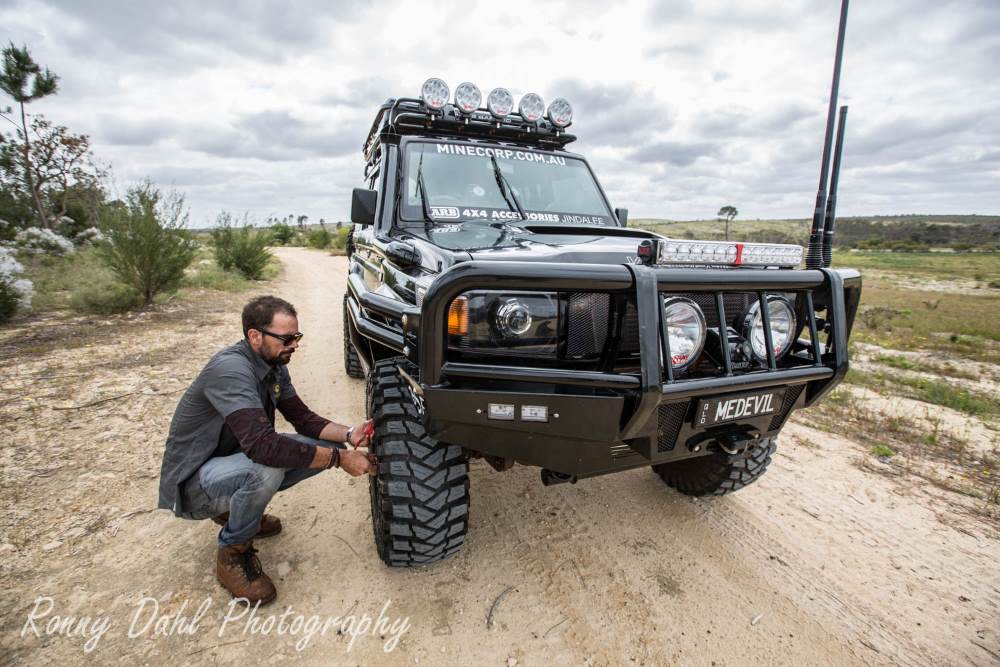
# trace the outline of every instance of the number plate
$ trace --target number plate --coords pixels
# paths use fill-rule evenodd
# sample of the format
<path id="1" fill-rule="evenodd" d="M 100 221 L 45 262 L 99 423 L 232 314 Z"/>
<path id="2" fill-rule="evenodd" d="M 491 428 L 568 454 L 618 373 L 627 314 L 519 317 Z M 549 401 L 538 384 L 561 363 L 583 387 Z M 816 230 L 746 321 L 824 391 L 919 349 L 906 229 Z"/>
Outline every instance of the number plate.
<path id="1" fill-rule="evenodd" d="M 770 391 L 739 394 L 716 398 L 699 400 L 695 414 L 694 426 L 707 427 L 722 423 L 768 415 L 776 412 L 780 409 L 785 389 L 769 390 Z"/>

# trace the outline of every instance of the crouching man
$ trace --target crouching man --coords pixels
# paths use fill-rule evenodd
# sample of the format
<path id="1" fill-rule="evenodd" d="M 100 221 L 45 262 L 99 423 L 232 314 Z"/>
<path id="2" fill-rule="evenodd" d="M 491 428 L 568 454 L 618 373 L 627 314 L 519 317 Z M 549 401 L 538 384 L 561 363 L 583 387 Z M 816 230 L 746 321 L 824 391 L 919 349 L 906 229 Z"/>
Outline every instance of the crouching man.
<path id="1" fill-rule="evenodd" d="M 366 452 L 345 448 L 341 442 L 367 448 L 369 422 L 349 428 L 313 413 L 296 393 L 286 366 L 302 337 L 293 305 L 273 296 L 261 296 L 248 303 L 241 314 L 244 339 L 214 355 L 181 398 L 171 422 L 161 469 L 158 506 L 188 519 L 211 519 L 220 526 L 216 572 L 219 582 L 235 596 L 266 604 L 277 596 L 272 580 L 263 572 L 253 544 L 254 538 L 270 537 L 281 531 L 280 520 L 263 512 L 273 495 L 329 468 L 338 467 L 353 476 L 374 473 L 374 465 Z M 274 429 L 275 408 L 293 425 L 298 434 L 278 434 Z"/>

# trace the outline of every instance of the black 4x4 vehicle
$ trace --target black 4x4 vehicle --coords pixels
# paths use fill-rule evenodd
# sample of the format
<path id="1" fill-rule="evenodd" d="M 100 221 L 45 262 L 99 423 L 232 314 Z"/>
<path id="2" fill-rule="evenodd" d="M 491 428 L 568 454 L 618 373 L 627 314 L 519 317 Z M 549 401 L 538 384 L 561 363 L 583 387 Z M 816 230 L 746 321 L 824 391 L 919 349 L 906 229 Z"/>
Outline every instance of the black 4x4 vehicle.
<path id="1" fill-rule="evenodd" d="M 776 448 L 776 438 L 793 410 L 818 402 L 846 373 L 848 338 L 860 296 L 861 278 L 854 270 L 795 270 L 804 250 L 799 246 L 680 240 L 626 227 L 626 210 L 613 210 L 585 159 L 566 150 L 571 110 L 565 100 L 554 101 L 545 117 L 541 99 L 527 94 L 516 114 L 509 91 L 494 89 L 484 110 L 476 87 L 463 83 L 452 104 L 446 84 L 434 78 L 425 84 L 421 99 L 391 99 L 380 107 L 364 149 L 368 188 L 353 191 L 348 291 L 344 296 L 344 355 L 347 374 L 367 381 L 367 410 L 377 427 L 372 447 L 380 464 L 369 484 L 375 539 L 381 560 L 394 567 L 428 563 L 453 555 L 463 544 L 469 521 L 469 459 L 479 456 L 500 472 L 517 463 L 539 467 L 545 485 L 649 466 L 671 487 L 690 495 L 718 495 L 743 488 L 764 473 Z"/>

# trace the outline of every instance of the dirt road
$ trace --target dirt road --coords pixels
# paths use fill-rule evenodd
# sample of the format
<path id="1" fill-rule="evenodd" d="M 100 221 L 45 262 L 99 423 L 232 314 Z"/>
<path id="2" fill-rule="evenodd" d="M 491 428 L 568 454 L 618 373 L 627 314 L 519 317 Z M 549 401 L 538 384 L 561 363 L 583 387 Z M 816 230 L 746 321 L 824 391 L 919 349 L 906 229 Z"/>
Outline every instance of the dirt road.
<path id="1" fill-rule="evenodd" d="M 328 471 L 279 496 L 270 510 L 283 518 L 285 533 L 259 543 L 263 564 L 279 586 L 278 601 L 257 612 L 305 619 L 282 634 L 245 625 L 246 618 L 223 625 L 229 599 L 212 578 L 215 526 L 179 520 L 162 511 L 125 516 L 152 506 L 163 438 L 177 395 L 151 396 L 126 415 L 110 412 L 57 423 L 50 435 L 76 468 L 74 478 L 16 479 L 22 490 L 5 509 L 2 550 L 13 559 L 4 567 L 3 642 L 6 661 L 267 664 L 298 657 L 306 664 L 608 665 L 633 664 L 996 664 L 1000 659 L 1000 544 L 995 527 L 950 514 L 939 489 L 904 486 L 855 465 L 864 452 L 847 438 L 808 429 L 799 422 L 785 432 L 772 468 L 759 483 L 732 496 L 708 501 L 690 499 L 668 489 L 647 469 L 550 488 L 541 487 L 537 470 L 518 467 L 501 475 L 478 460 L 472 464 L 471 528 L 463 553 L 448 562 L 413 571 L 388 570 L 377 560 L 371 535 L 367 481 Z M 345 289 L 345 259 L 299 249 L 281 249 L 285 273 L 275 292 L 295 303 L 306 339 L 289 366 L 300 395 L 319 413 L 350 423 L 363 419 L 363 383 L 344 376 L 341 355 L 341 296 Z M 53 614 L 107 614 L 112 623 L 91 654 L 83 653 L 85 637 L 19 635 L 38 595 L 53 597 Z M 159 387 L 182 389 L 213 349 L 238 336 L 236 300 L 200 328 L 188 322 L 170 326 L 200 331 L 199 346 L 189 346 Z M 410 621 L 393 652 L 383 651 L 393 635 L 318 633 L 299 651 L 309 617 L 377 616 L 389 600 L 386 618 Z M 31 524 L 54 516 L 71 526 L 69 507 L 86 505 L 88 497 L 110 516 L 96 530 L 57 539 Z M 208 608 L 190 634 L 166 621 L 130 639 L 128 629 L 141 630 L 155 607 L 142 597 L 155 598 L 159 613 L 192 616 L 200 604 Z M 97 450 L 68 447 L 82 430 L 118 430 Z M 147 424 L 141 438 L 122 439 L 135 421 Z M 20 463 L 6 453 L 0 464 L 13 471 Z"/>

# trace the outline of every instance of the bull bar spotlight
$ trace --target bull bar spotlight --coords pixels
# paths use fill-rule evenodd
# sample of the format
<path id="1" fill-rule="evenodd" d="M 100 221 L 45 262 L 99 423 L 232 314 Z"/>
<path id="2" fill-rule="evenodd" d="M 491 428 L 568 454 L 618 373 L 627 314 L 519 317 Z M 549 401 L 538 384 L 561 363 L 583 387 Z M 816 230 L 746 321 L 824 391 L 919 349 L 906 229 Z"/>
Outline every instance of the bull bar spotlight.
<path id="1" fill-rule="evenodd" d="M 685 370 L 697 360 L 703 348 L 706 338 L 706 323 L 703 313 L 697 304 L 690 299 L 682 297 L 670 297 L 664 299 L 664 317 L 666 321 L 669 335 L 670 361 L 672 368 L 677 371 Z"/>
<path id="2" fill-rule="evenodd" d="M 794 309 L 791 304 L 786 298 L 776 295 L 768 295 L 767 299 L 771 338 L 775 359 L 780 358 L 790 349 L 796 329 L 796 320 Z M 743 318 L 743 337 L 749 341 L 753 356 L 762 363 L 767 361 L 766 339 L 764 335 L 764 327 L 760 307 L 760 301 L 756 300 L 750 306 Z"/>

